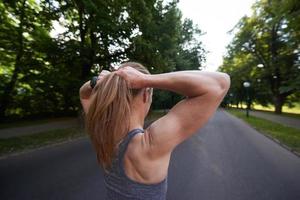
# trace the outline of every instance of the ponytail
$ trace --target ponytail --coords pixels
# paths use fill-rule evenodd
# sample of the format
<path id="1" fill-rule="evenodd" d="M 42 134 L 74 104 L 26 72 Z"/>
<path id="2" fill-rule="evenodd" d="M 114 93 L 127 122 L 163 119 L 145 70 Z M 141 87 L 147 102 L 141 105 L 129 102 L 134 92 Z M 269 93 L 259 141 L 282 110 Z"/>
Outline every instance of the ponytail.
<path id="1" fill-rule="evenodd" d="M 106 172 L 110 167 L 111 169 L 113 159 L 116 155 L 118 149 L 118 145 L 122 142 L 122 140 L 128 133 L 130 124 L 131 104 L 133 97 L 137 95 L 142 89 L 130 89 L 126 81 L 121 77 L 114 73 L 111 74 L 104 76 L 100 82 L 94 87 L 91 97 L 91 103 L 88 111 L 86 115 L 86 128 L 96 152 L 98 162 Z M 144 73 L 149 73 L 147 69 L 140 64 L 130 62 L 132 63 L 125 63 L 119 67 L 130 66 Z"/>

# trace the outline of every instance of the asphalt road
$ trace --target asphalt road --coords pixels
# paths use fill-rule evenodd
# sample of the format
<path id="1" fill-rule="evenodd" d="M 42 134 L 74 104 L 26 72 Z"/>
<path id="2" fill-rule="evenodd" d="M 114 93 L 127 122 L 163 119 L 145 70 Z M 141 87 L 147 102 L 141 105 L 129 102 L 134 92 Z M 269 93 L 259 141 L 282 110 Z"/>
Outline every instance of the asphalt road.
<path id="1" fill-rule="evenodd" d="M 222 111 L 218 111 L 205 127 L 200 130 L 192 137 L 177 147 L 173 153 L 169 167 L 168 188 L 167 200 L 296 200 L 300 200 L 300 158 L 254 130 L 241 121 Z M 96 162 L 95 156 L 88 140 L 84 138 L 65 144 L 46 148 L 32 152 L 11 157 L 0 160 L 0 200 L 28 199 L 83 200 L 102 200 L 105 192 L 102 173 Z"/>

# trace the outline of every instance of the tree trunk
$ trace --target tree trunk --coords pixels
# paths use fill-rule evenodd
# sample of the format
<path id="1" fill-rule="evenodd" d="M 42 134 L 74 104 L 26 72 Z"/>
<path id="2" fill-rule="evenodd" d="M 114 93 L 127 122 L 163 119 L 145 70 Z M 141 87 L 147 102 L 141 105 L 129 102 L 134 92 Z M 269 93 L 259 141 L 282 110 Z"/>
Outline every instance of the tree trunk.
<path id="1" fill-rule="evenodd" d="M 283 96 L 281 95 L 277 95 L 273 98 L 275 109 L 275 113 L 277 114 L 281 114 L 282 112 L 282 107 L 284 103 L 284 99 L 285 100 Z"/>
<path id="2" fill-rule="evenodd" d="M 80 62 L 81 72 L 80 77 L 83 81 L 88 76 L 90 69 L 89 70 L 89 65 L 87 62 L 87 54 L 85 46 L 85 39 L 87 31 L 87 28 L 85 24 L 84 23 L 84 6 L 82 3 L 78 2 L 77 1 L 79 19 L 79 23 L 80 39 Z"/>
<path id="3" fill-rule="evenodd" d="M 271 64 L 273 71 L 269 80 L 270 80 L 271 90 L 273 94 L 273 100 L 275 108 L 275 113 L 277 114 L 281 114 L 282 112 L 282 107 L 285 100 L 285 98 L 281 93 L 280 95 L 279 89 L 281 85 L 281 74 L 278 61 L 278 33 L 277 33 L 280 22 L 277 22 L 279 23 L 273 25 L 271 32 L 270 50 L 271 56 Z"/>

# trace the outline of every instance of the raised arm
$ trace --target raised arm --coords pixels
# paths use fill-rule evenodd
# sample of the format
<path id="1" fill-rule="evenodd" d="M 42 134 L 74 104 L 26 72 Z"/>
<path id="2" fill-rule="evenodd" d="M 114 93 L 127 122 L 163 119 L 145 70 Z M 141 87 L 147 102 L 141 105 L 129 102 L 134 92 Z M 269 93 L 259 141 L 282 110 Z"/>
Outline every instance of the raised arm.
<path id="1" fill-rule="evenodd" d="M 183 71 L 151 75 L 142 75 L 129 70 L 127 74 L 125 69 L 125 72 L 118 72 L 134 87 L 150 87 L 168 90 L 181 94 L 188 97 L 176 104 L 167 114 L 150 125 L 145 131 L 144 142 L 149 150 L 149 155 L 153 158 L 171 154 L 172 150 L 179 144 L 189 137 L 205 124 L 214 113 L 230 87 L 230 78 L 227 74 L 218 72 L 190 71 Z"/>
<path id="2" fill-rule="evenodd" d="M 212 91 L 215 92 L 226 92 L 229 87 L 230 83 L 230 78 L 227 74 L 219 72 L 208 72 L 202 71 L 193 70 L 189 71 L 181 71 L 161 74 L 145 75 L 144 82 L 144 87 L 151 87 L 161 89 L 169 90 L 183 95 L 190 98 L 201 96 Z"/>

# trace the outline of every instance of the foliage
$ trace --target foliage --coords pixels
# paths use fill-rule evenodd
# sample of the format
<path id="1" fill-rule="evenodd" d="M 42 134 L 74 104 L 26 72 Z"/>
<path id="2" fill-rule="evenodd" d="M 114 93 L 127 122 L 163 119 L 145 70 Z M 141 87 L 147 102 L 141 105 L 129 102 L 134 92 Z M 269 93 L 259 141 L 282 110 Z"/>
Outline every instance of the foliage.
<path id="1" fill-rule="evenodd" d="M 244 98 L 242 82 L 246 81 L 250 81 L 252 85 L 251 88 L 251 95 L 253 100 L 265 105 L 269 103 L 273 103 L 276 113 L 281 113 L 281 109 L 284 103 L 286 103 L 289 96 L 293 95 L 299 97 L 300 85 L 300 54 L 299 31 L 300 9 L 300 5 L 299 1 L 287 0 L 289 1 L 275 0 L 259 0 L 253 6 L 253 14 L 249 17 L 247 16 L 243 17 L 232 31 L 235 35 L 233 40 L 228 47 L 228 53 L 224 58 L 224 62 L 222 67 L 222 71 L 228 72 L 232 78 L 231 90 L 228 94 L 234 94 L 237 105 Z"/>
<path id="2" fill-rule="evenodd" d="M 165 2 L 161 0 L 96 0 L 38 0 L 0 0 L 0 115 L 0 120 L 16 117 L 65 115 L 77 113 L 80 109 L 78 94 L 78 89 L 82 83 L 101 70 L 128 60 L 138 61 L 147 66 L 152 73 L 157 73 L 188 69 L 199 69 L 205 59 L 205 52 L 199 39 L 202 34 L 201 30 L 195 26 L 191 20 L 183 19 L 180 11 L 177 7 L 177 1 Z M 154 99 L 156 103 L 155 108 L 160 108 L 162 104 L 170 106 L 181 98 L 169 93 L 156 92 Z M 64 29 L 60 34 L 53 36 L 53 29 L 55 24 L 59 24 Z"/>

